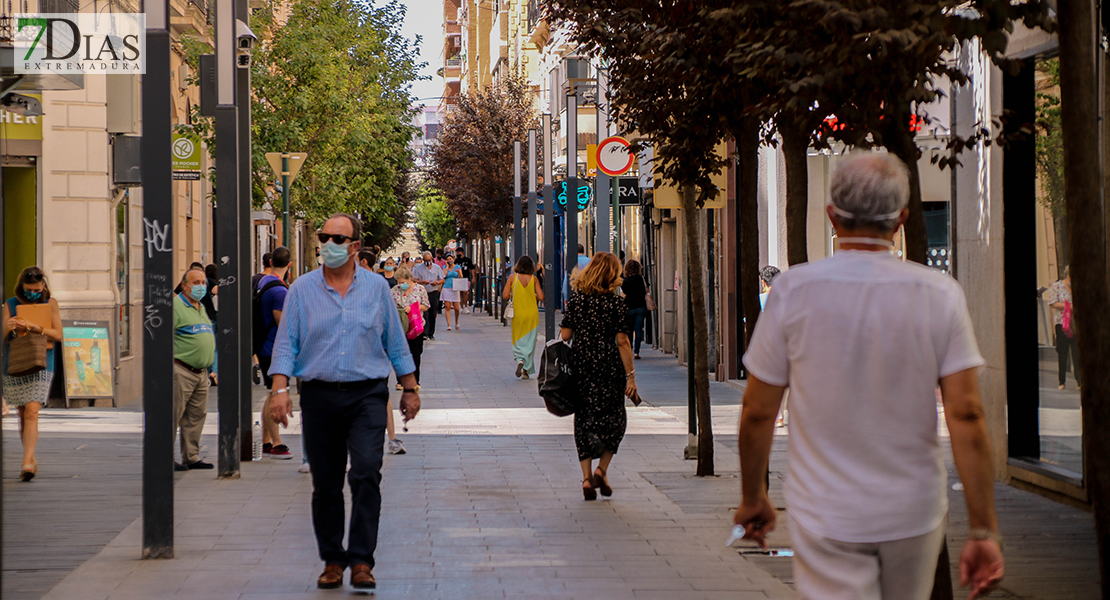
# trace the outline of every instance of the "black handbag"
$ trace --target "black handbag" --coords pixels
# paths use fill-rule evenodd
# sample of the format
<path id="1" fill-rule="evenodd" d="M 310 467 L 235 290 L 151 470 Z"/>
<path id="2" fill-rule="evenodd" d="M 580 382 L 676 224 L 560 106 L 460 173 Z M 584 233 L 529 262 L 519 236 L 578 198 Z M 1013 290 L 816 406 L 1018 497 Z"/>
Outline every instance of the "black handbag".
<path id="1" fill-rule="evenodd" d="M 548 341 L 542 353 L 538 377 L 539 395 L 544 399 L 547 409 L 551 414 L 561 417 L 573 414 L 579 401 L 577 385 L 571 366 L 571 345 L 559 339 Z"/>

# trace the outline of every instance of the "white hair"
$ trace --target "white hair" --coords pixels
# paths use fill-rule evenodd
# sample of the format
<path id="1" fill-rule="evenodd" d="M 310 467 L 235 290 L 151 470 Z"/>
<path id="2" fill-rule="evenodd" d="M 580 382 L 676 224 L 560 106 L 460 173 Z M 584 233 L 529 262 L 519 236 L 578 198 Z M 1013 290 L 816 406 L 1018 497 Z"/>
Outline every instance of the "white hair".
<path id="1" fill-rule="evenodd" d="M 843 227 L 849 230 L 872 226 L 886 232 L 896 228 L 898 215 L 907 206 L 910 192 L 908 169 L 900 159 L 888 153 L 870 152 L 855 152 L 842 159 L 832 177 L 830 188 L 830 204 L 838 216 Z"/>

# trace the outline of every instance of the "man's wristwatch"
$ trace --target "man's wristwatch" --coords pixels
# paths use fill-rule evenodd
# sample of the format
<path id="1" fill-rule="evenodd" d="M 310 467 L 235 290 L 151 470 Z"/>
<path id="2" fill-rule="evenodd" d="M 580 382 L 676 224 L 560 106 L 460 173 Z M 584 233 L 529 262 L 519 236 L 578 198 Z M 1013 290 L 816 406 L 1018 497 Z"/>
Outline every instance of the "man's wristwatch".
<path id="1" fill-rule="evenodd" d="M 968 533 L 968 540 L 993 540 L 998 544 L 1000 548 L 1004 548 L 1004 542 L 1001 535 L 986 528 L 971 528 Z"/>

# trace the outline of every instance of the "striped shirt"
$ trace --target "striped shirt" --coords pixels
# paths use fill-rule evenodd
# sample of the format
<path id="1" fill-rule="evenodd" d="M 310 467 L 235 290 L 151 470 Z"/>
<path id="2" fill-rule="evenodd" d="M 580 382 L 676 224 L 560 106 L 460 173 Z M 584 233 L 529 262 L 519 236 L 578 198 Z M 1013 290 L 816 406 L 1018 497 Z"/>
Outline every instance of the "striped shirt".
<path id="1" fill-rule="evenodd" d="M 413 373 L 415 368 L 389 286 L 383 278 L 366 270 L 356 268 L 353 280 L 345 298 L 327 284 L 323 275 L 323 267 L 297 278 L 289 289 L 274 345 L 270 375 L 296 376 L 306 381 L 346 382 L 387 378 L 391 369 L 400 376 Z"/>

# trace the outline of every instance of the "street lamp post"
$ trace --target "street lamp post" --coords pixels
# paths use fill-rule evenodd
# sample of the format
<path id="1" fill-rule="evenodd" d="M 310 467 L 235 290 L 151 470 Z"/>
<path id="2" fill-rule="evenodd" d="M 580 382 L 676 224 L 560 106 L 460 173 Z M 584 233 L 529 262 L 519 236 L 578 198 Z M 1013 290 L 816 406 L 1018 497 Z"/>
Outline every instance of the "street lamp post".
<path id="1" fill-rule="evenodd" d="M 575 90 L 572 86 L 566 95 L 567 117 L 567 177 L 565 219 L 566 233 L 565 237 L 566 241 L 565 263 L 568 285 L 570 280 L 570 274 L 577 265 L 578 227 L 578 191 L 579 183 L 577 175 L 578 160 L 577 151 L 577 99 Z M 565 294 L 568 298 L 570 292 L 568 287 Z"/>
<path id="2" fill-rule="evenodd" d="M 537 248 L 536 240 L 537 210 L 536 206 L 537 200 L 537 177 L 536 162 L 537 138 L 535 129 L 531 127 L 528 131 L 528 208 L 526 224 L 526 251 L 529 256 L 535 257 Z"/>
<path id="3" fill-rule="evenodd" d="M 238 178 L 238 196 L 235 205 L 238 215 L 239 254 L 236 279 L 230 283 L 238 302 L 238 325 L 236 363 L 230 389 L 237 390 L 240 410 L 240 460 L 250 460 L 252 456 L 252 401 L 250 372 L 252 360 L 252 293 L 247 289 L 252 273 L 252 222 L 251 215 L 252 181 L 250 63 L 250 52 L 240 50 L 242 42 L 247 41 L 245 36 L 239 32 L 240 23 L 249 33 L 250 0 L 235 0 L 235 15 L 236 29 L 234 42 L 237 54 L 235 58 L 236 92 L 236 103 L 238 107 L 238 154 L 237 158 Z"/>
<path id="4" fill-rule="evenodd" d="M 513 154 L 514 195 L 513 202 L 512 245 L 512 257 L 513 265 L 518 260 L 521 254 L 522 239 L 521 230 L 522 209 L 521 204 L 521 149 L 522 151 L 521 142 L 519 140 L 513 142 Z"/>
<path id="5" fill-rule="evenodd" d="M 176 433 L 172 407 L 174 369 L 173 310 L 175 278 L 173 263 L 173 191 L 171 149 L 172 138 L 171 99 L 171 55 L 168 0 L 155 0 L 143 3 L 147 21 L 147 61 L 142 88 L 143 147 L 145 152 L 142 171 L 144 244 L 143 379 L 143 502 L 142 559 L 172 558 L 174 549 L 173 510 L 173 443 Z"/>
<path id="6" fill-rule="evenodd" d="M 543 196 L 544 200 L 544 259 L 546 276 L 544 280 L 545 308 L 545 335 L 547 340 L 554 340 L 556 317 L 555 313 L 556 305 L 555 288 L 556 284 L 555 261 L 555 228 L 553 186 L 553 170 L 552 165 L 553 159 L 554 143 L 550 113 L 545 113 L 542 117 L 543 144 L 544 184 Z"/>

